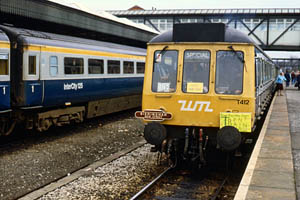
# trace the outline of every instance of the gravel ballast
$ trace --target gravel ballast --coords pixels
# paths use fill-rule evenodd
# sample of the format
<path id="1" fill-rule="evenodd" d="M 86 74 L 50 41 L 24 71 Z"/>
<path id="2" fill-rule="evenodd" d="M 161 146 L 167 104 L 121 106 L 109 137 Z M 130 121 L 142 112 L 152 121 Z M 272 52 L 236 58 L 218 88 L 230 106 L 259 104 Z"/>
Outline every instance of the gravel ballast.
<path id="1" fill-rule="evenodd" d="M 148 183 L 151 179 L 159 174 L 167 165 L 157 165 L 157 154 L 149 152 L 151 146 L 147 144 L 126 155 L 103 166 L 97 168 L 89 173 L 89 175 L 81 176 L 76 180 L 47 194 L 40 198 L 40 200 L 65 199 L 102 199 L 108 200 L 129 199 L 140 189 Z"/>
<path id="2" fill-rule="evenodd" d="M 102 117 L 87 121 L 85 123 L 68 126 L 53 128 L 46 132 L 42 133 L 34 133 L 19 129 L 25 133 L 21 133 L 29 135 L 22 139 L 0 148 L 0 199 L 8 200 L 18 198 L 24 195 L 72 173 L 77 170 L 129 147 L 142 140 L 143 124 L 141 121 L 133 117 L 134 111 Z"/>

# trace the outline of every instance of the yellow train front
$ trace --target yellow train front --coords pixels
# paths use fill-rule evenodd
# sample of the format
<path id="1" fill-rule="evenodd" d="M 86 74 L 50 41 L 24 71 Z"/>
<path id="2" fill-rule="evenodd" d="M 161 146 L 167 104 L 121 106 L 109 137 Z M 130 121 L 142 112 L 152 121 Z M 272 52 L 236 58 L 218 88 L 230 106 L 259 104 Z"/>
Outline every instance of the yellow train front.
<path id="1" fill-rule="evenodd" d="M 156 37 L 149 42 L 147 50 L 146 68 L 144 82 L 142 106 L 142 111 L 135 112 L 136 117 L 144 119 L 145 124 L 144 136 L 148 143 L 154 145 L 151 151 L 159 151 L 168 154 L 174 162 L 177 158 L 205 163 L 204 149 L 211 147 L 226 151 L 234 151 L 252 134 L 258 119 L 270 101 L 274 86 L 275 68 L 270 59 L 248 36 L 234 29 L 228 28 L 223 24 L 175 24 L 173 30 L 162 34 Z"/>

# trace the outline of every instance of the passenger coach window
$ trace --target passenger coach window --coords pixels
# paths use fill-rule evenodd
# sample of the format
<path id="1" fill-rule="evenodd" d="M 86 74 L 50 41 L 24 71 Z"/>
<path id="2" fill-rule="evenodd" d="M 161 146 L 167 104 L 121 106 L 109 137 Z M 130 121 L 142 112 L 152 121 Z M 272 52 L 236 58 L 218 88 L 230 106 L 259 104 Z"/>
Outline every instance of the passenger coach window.
<path id="1" fill-rule="evenodd" d="M 154 55 L 154 59 L 153 63 L 154 63 L 153 69 L 152 90 L 154 92 L 160 92 L 164 93 L 167 92 L 175 92 L 176 88 L 177 72 L 178 52 L 176 51 L 167 50 L 165 51 L 156 51 Z"/>
<path id="2" fill-rule="evenodd" d="M 183 92 L 194 93 L 207 93 L 209 88 L 209 83 L 210 61 L 210 52 L 208 51 L 196 51 L 192 50 L 194 51 L 185 51 L 184 56 L 183 77 L 183 84 L 182 88 Z"/>
<path id="3" fill-rule="evenodd" d="M 50 59 L 50 75 L 53 76 L 57 76 L 58 72 L 58 60 L 57 56 L 51 56 Z"/>
<path id="4" fill-rule="evenodd" d="M 221 94 L 235 94 L 233 95 L 241 94 L 243 90 L 243 73 L 244 63 L 243 65 L 244 56 L 243 52 L 237 51 L 218 51 L 217 53 L 216 72 L 215 89 L 216 93 Z"/>
<path id="5" fill-rule="evenodd" d="M 83 74 L 84 72 L 84 62 L 83 58 L 75 58 L 65 57 L 64 60 L 64 66 L 65 74 Z"/>
<path id="6" fill-rule="evenodd" d="M 126 74 L 133 74 L 134 72 L 134 63 L 133 62 L 125 61 L 123 63 L 123 73 Z"/>
<path id="7" fill-rule="evenodd" d="M 0 54 L 0 75 L 8 75 L 9 72 L 8 67 L 8 54 Z"/>
<path id="8" fill-rule="evenodd" d="M 31 75 L 35 75 L 36 73 L 36 56 L 29 56 L 28 70 L 28 74 Z"/>
<path id="9" fill-rule="evenodd" d="M 108 74 L 120 74 L 120 61 L 112 60 L 108 60 Z"/>
<path id="10" fill-rule="evenodd" d="M 260 85 L 262 80 L 261 77 L 262 63 L 261 59 L 257 58 L 256 61 L 256 86 L 259 86 Z"/>
<path id="11" fill-rule="evenodd" d="M 95 59 L 88 59 L 88 70 L 89 74 L 104 74 L 104 62 L 103 60 Z"/>
<path id="12" fill-rule="evenodd" d="M 144 74 L 145 70 L 145 63 L 139 62 L 137 62 L 137 74 Z"/>

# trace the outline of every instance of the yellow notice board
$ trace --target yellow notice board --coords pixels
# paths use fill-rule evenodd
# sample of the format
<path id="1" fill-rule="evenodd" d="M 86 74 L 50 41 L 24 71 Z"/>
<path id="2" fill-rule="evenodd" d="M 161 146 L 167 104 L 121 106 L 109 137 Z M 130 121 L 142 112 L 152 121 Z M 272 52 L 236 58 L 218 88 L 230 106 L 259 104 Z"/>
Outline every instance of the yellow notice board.
<path id="1" fill-rule="evenodd" d="M 188 82 L 187 85 L 187 92 L 194 93 L 203 93 L 203 82 Z"/>
<path id="2" fill-rule="evenodd" d="M 224 127 L 225 126 L 232 126 L 236 128 L 241 132 L 251 132 L 251 113 L 237 113 L 221 112 L 220 115 L 220 128 Z"/>

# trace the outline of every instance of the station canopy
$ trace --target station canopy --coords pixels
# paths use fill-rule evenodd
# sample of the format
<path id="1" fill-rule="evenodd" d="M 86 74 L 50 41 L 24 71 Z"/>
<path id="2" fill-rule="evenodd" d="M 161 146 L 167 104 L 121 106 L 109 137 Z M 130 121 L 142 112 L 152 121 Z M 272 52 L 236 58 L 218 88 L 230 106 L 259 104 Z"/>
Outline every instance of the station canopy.
<path id="1" fill-rule="evenodd" d="M 92 11 L 92 10 L 72 1 L 60 0 L 0 0 L 0 10 L 1 14 L 0 22 L 6 25 L 35 30 L 80 37 L 123 44 L 141 47 L 146 47 L 146 43 L 159 33 L 156 31 L 142 24 L 137 24 L 127 19 L 122 19 L 112 15 L 104 11 Z M 98 5 L 101 5 L 100 0 Z"/>

